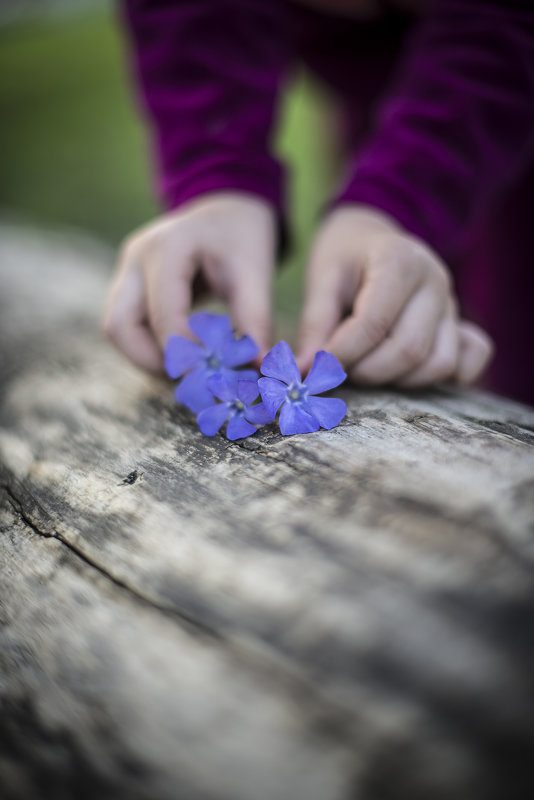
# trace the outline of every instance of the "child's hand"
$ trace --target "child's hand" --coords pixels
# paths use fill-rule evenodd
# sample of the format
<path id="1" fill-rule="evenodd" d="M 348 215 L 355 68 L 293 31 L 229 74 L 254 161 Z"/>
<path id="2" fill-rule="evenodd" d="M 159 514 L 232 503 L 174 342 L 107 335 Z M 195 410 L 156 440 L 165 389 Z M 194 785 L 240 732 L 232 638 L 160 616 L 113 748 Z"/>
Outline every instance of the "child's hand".
<path id="1" fill-rule="evenodd" d="M 458 320 L 450 276 L 437 255 L 421 241 L 405 232 L 390 218 L 378 210 L 362 206 L 347 206 L 336 210 L 329 215 L 316 239 L 309 267 L 305 305 L 301 321 L 299 366 L 305 371 L 316 351 L 323 348 L 334 354 L 346 368 L 349 378 L 357 383 L 372 384 L 394 383 L 401 386 L 420 386 L 447 379 L 465 383 L 475 380 L 487 364 L 492 351 L 491 341 L 480 328 Z"/>
<path id="2" fill-rule="evenodd" d="M 234 323 L 241 333 L 251 335 L 259 345 L 262 354 L 269 350 L 271 331 L 271 287 L 274 264 L 275 236 L 275 214 L 267 202 L 248 194 L 235 192 L 219 192 L 199 198 L 176 211 L 166 215 L 131 235 L 123 245 L 114 281 L 110 290 L 103 328 L 116 346 L 140 367 L 156 372 L 163 369 L 162 351 L 169 336 L 173 333 L 191 337 L 187 322 L 193 297 L 193 282 L 199 272 L 210 290 L 218 297 L 228 302 Z"/>

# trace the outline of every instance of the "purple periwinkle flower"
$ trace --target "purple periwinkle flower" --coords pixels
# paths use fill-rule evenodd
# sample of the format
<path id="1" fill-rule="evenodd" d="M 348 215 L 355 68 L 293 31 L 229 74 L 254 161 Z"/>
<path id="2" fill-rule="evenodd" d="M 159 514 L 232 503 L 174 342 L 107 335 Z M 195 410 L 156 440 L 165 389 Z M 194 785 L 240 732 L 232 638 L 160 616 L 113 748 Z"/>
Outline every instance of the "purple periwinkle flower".
<path id="1" fill-rule="evenodd" d="M 202 433 L 207 436 L 214 436 L 227 420 L 226 437 L 230 440 L 245 438 L 256 432 L 256 426 L 272 421 L 274 415 L 269 414 L 263 403 L 252 405 L 259 395 L 257 380 L 240 380 L 239 373 L 231 374 L 215 374 L 207 379 L 207 385 L 210 391 L 223 402 L 203 409 L 197 416 L 198 425 Z"/>
<path id="2" fill-rule="evenodd" d="M 279 421 L 281 434 L 287 435 L 314 432 L 321 428 L 330 429 L 338 425 L 348 411 L 342 399 L 318 397 L 316 395 L 334 388 L 341 384 L 347 376 L 338 360 L 331 354 L 325 351 L 317 351 L 309 373 L 303 382 L 290 347 L 284 340 L 273 347 L 265 357 L 260 368 L 264 376 L 258 380 L 258 385 L 264 405 L 273 418 L 281 406 Z"/>
<path id="3" fill-rule="evenodd" d="M 199 312 L 192 315 L 188 322 L 190 330 L 200 340 L 201 344 L 196 343 L 184 337 L 176 335 L 169 337 L 166 345 L 164 359 L 167 374 L 172 378 L 179 378 L 184 376 L 175 391 L 175 399 L 196 413 L 215 404 L 215 399 L 207 384 L 207 379 L 214 375 L 226 375 L 235 373 L 235 368 L 248 363 L 257 355 L 259 348 L 250 336 L 235 337 L 229 317 L 207 312 Z M 256 381 L 258 375 L 257 370 L 249 369 L 237 372 L 240 378 Z"/>

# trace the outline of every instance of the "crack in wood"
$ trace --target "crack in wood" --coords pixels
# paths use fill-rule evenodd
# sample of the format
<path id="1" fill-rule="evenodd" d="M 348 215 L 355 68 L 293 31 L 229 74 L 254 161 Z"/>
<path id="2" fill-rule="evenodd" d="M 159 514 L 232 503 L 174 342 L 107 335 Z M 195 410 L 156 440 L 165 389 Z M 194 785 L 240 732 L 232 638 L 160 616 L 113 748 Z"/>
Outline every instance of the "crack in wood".
<path id="1" fill-rule="evenodd" d="M 46 531 L 39 527 L 24 509 L 21 501 L 16 495 L 8 484 L 2 482 L 0 486 L 4 491 L 11 506 L 24 522 L 38 537 L 49 539 L 54 539 L 69 550 L 74 556 L 82 561 L 116 586 L 125 591 L 138 600 L 158 611 L 170 616 L 177 618 L 195 631 L 214 639 L 220 640 L 225 638 L 223 634 L 193 617 L 173 607 L 158 603 L 135 589 L 127 583 L 111 573 L 103 566 L 76 547 L 57 531 Z"/>
<path id="2" fill-rule="evenodd" d="M 57 541 L 86 566 L 96 571 L 118 589 L 124 591 L 133 599 L 140 602 L 153 611 L 160 612 L 174 621 L 185 623 L 185 628 L 196 635 L 201 634 L 223 646 L 236 658 L 260 673 L 272 676 L 273 672 L 278 673 L 281 679 L 290 683 L 295 694 L 305 697 L 307 703 L 311 702 L 315 705 L 319 723 L 326 725 L 332 732 L 336 731 L 340 740 L 346 741 L 354 735 L 353 729 L 355 718 L 354 712 L 344 706 L 323 687 L 317 685 L 314 680 L 314 676 L 305 670 L 287 654 L 275 649 L 267 642 L 241 635 L 235 636 L 224 633 L 173 606 L 169 606 L 155 601 L 133 588 L 126 582 L 115 576 L 68 541 L 58 531 L 46 531 L 39 527 L 24 509 L 22 503 L 10 486 L 3 481 L 0 485 L 13 511 L 34 534 L 40 538 Z"/>
<path id="3" fill-rule="evenodd" d="M 132 485 L 139 479 L 143 476 L 144 472 L 134 469 L 117 485 L 121 486 Z"/>

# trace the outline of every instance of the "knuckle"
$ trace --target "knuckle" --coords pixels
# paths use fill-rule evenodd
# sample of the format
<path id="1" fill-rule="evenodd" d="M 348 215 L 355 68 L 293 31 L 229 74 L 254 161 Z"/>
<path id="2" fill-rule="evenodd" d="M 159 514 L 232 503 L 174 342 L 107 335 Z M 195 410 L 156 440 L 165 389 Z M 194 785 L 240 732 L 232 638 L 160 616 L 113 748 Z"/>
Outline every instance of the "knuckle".
<path id="1" fill-rule="evenodd" d="M 155 228 L 148 233 L 145 238 L 144 245 L 147 254 L 151 257 L 156 257 L 160 255 L 164 247 L 166 239 L 165 232 L 159 228 Z"/>
<path id="2" fill-rule="evenodd" d="M 430 260 L 435 260 L 436 258 L 427 244 L 420 239 L 410 234 L 405 234 L 402 238 L 401 246 L 404 255 L 415 263 L 419 264 L 427 262 Z"/>
<path id="3" fill-rule="evenodd" d="M 402 268 L 402 280 L 411 285 L 416 286 L 420 284 L 422 274 L 421 263 L 408 256 L 403 259 L 400 263 L 400 267 Z"/>
<path id="4" fill-rule="evenodd" d="M 373 242 L 369 250 L 370 261 L 373 265 L 375 272 L 384 272 L 388 273 L 392 270 L 399 267 L 400 261 L 399 257 L 402 249 L 402 241 L 396 236 L 386 236 L 377 241 Z"/>
<path id="5" fill-rule="evenodd" d="M 404 235 L 399 240 L 396 248 L 404 260 L 416 264 L 420 262 L 423 258 L 423 248 L 420 243 L 410 236 Z"/>
<path id="6" fill-rule="evenodd" d="M 405 235 L 397 241 L 396 250 L 398 263 L 406 277 L 416 280 L 422 276 L 430 276 L 444 289 L 449 290 L 453 284 L 449 272 L 436 255 L 425 243 L 409 235 Z"/>
<path id="7" fill-rule="evenodd" d="M 124 239 L 119 248 L 119 254 L 118 259 L 120 264 L 125 264 L 133 258 L 138 248 L 140 241 L 140 234 L 136 232 L 129 235 Z"/>
<path id="8" fill-rule="evenodd" d="M 418 263 L 425 258 L 427 254 L 427 249 L 423 242 L 408 234 L 404 234 L 400 239 L 397 246 L 404 257 Z"/>

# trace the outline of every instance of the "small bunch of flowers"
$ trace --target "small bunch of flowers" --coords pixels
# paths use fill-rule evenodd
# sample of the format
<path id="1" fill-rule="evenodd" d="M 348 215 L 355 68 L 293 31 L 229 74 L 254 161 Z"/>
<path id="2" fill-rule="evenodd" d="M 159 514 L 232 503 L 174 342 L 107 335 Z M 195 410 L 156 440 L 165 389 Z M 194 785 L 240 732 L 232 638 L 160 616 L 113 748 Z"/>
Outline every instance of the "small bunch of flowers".
<path id="1" fill-rule="evenodd" d="M 180 336 L 170 336 L 165 351 L 165 369 L 172 379 L 181 379 L 175 390 L 175 399 L 196 414 L 199 427 L 203 435 L 214 436 L 226 422 L 226 438 L 233 440 L 247 437 L 256 432 L 257 426 L 272 422 L 279 411 L 279 427 L 283 435 L 315 432 L 321 428 L 330 429 L 338 425 L 347 412 L 346 405 L 341 399 L 317 396 L 338 386 L 345 380 L 346 375 L 336 357 L 325 351 L 317 352 L 309 373 L 303 382 L 290 346 L 284 341 L 279 342 L 267 353 L 261 365 L 261 378 L 256 370 L 244 367 L 257 355 L 259 348 L 250 336 L 235 337 L 229 317 L 201 311 L 189 317 L 189 326 L 199 343 Z"/>

